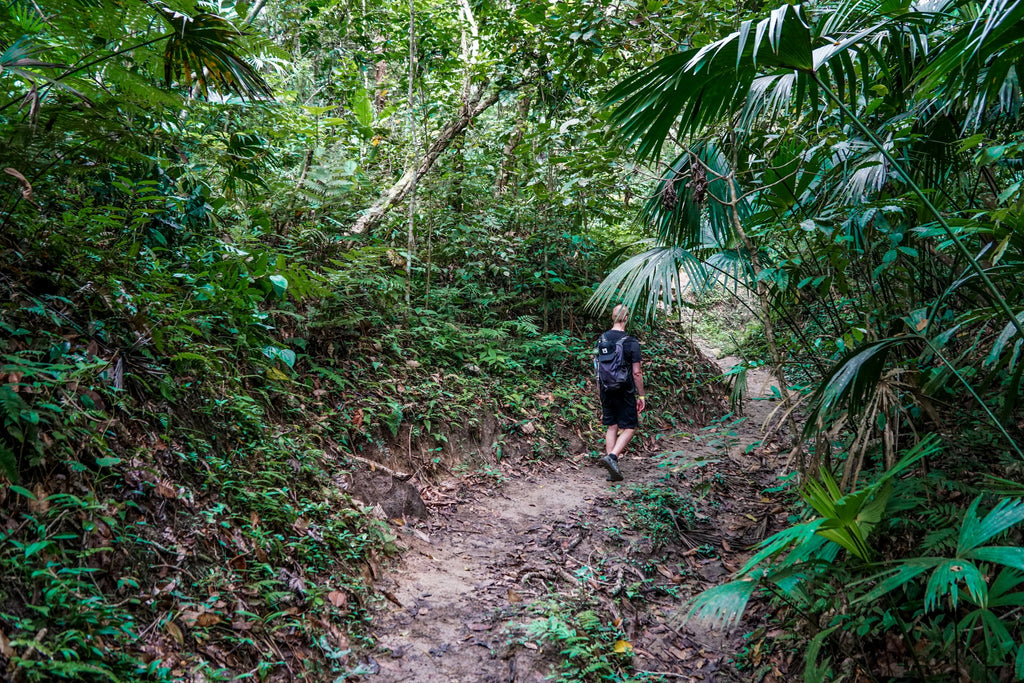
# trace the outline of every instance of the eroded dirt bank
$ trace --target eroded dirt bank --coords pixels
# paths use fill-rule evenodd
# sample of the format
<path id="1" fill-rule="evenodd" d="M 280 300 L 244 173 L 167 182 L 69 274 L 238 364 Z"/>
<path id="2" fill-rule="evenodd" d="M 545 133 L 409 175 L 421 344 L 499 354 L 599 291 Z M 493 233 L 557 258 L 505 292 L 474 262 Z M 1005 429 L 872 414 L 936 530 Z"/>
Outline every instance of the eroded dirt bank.
<path id="1" fill-rule="evenodd" d="M 785 663 L 762 661 L 756 641 L 742 637 L 760 619 L 756 605 L 745 626 L 729 634 L 691 628 L 680 620 L 682 604 L 689 596 L 721 581 L 742 564 L 748 547 L 785 523 L 785 508 L 774 489 L 782 462 L 776 442 L 760 445 L 762 423 L 776 406 L 770 398 L 767 376 L 751 371 L 744 417 L 727 416 L 697 433 L 648 433 L 634 442 L 622 464 L 625 482 L 610 485 L 587 452 L 556 460 L 502 466 L 500 477 L 467 477 L 424 492 L 432 510 L 426 524 L 398 526 L 404 559 L 380 583 L 388 599 L 373 618 L 380 647 L 369 664 L 371 681 L 502 682 L 541 681 L 557 672 L 563 644 L 528 627 L 554 614 L 590 607 L 607 626 L 604 632 L 610 664 L 629 672 L 629 655 L 614 655 L 613 631 L 632 646 L 632 675 L 641 679 L 709 681 L 750 680 L 755 669 L 759 679 L 786 678 Z M 644 502 L 677 494 L 684 503 L 669 520 L 677 533 L 660 533 L 654 509 Z M 726 368 L 736 359 L 722 359 Z"/>

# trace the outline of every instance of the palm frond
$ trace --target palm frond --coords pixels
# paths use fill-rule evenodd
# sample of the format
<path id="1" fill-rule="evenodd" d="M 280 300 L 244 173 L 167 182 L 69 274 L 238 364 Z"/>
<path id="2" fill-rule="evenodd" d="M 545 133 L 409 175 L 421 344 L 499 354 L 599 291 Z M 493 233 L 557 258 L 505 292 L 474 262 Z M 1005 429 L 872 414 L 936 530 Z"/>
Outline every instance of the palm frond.
<path id="1" fill-rule="evenodd" d="M 737 625 L 747 605 L 759 583 L 751 578 L 743 578 L 714 587 L 702 592 L 693 599 L 690 609 L 686 616 L 686 620 L 709 625 L 713 627 L 727 627 Z"/>
<path id="2" fill-rule="evenodd" d="M 938 608 L 942 598 L 948 595 L 951 605 L 954 609 L 958 606 L 959 584 L 963 582 L 969 594 L 974 602 L 979 605 L 984 605 L 987 601 L 987 585 L 985 580 L 977 566 L 970 562 L 966 562 L 960 559 L 951 559 L 941 562 L 933 571 L 926 586 L 925 599 L 925 611 L 932 611 Z"/>
<path id="3" fill-rule="evenodd" d="M 977 517 L 977 510 L 981 501 L 980 495 L 972 504 L 966 513 L 961 528 L 957 548 L 958 556 L 962 556 L 966 553 L 985 543 L 1004 531 L 1024 521 L 1024 500 L 1008 498 L 1003 499 L 983 518 Z"/>
<path id="4" fill-rule="evenodd" d="M 245 61 L 239 56 L 241 49 L 239 38 L 243 35 L 230 22 L 220 16 L 208 13 L 200 13 L 190 16 L 161 7 L 160 12 L 172 27 L 173 31 L 168 40 L 164 54 L 164 74 L 167 85 L 178 79 L 187 87 L 207 98 L 212 90 L 221 94 L 234 93 L 243 98 L 256 99 L 269 96 L 273 93 L 265 80 Z"/>
<path id="5" fill-rule="evenodd" d="M 603 280 L 587 303 L 587 308 L 592 311 L 604 311 L 616 302 L 624 303 L 630 310 L 643 313 L 643 318 L 652 319 L 661 305 L 668 309 L 680 304 L 683 293 L 695 283 L 701 283 L 707 280 L 705 269 L 700 259 L 687 249 L 671 246 L 655 246 L 629 258 L 618 266 Z M 681 270 L 686 274 L 689 282 L 684 282 L 680 275 Z M 648 240 L 639 244 L 653 245 L 657 242 Z"/>
<path id="6" fill-rule="evenodd" d="M 908 340 L 896 337 L 867 343 L 849 353 L 836 364 L 819 386 L 810 400 L 811 407 L 804 433 L 806 437 L 824 429 L 843 414 L 857 415 L 868 402 L 881 380 L 887 358 L 891 350 Z"/>

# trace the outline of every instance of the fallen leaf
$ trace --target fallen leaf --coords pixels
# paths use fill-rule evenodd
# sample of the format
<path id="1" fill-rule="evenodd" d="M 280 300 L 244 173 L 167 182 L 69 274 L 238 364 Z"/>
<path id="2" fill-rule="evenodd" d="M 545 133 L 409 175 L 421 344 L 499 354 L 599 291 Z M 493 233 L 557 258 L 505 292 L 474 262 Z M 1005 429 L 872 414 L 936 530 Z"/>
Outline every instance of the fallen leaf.
<path id="1" fill-rule="evenodd" d="M 524 647 L 531 650 L 538 650 L 538 646 L 534 643 L 530 642 L 526 642 L 524 643 L 523 644 L 523 648 Z"/>
<path id="2" fill-rule="evenodd" d="M 347 594 L 341 591 L 330 591 L 327 596 L 329 602 L 337 608 L 342 609 L 347 605 Z"/>
<path id="3" fill-rule="evenodd" d="M 251 621 L 246 621 L 242 619 L 236 619 L 231 622 L 232 628 L 237 631 L 244 632 L 250 631 L 255 622 Z"/>
<path id="4" fill-rule="evenodd" d="M 481 623 L 473 622 L 469 622 L 465 624 L 467 628 L 472 631 L 485 631 L 490 629 L 492 625 Z"/>
<path id="5" fill-rule="evenodd" d="M 164 480 L 160 480 L 156 482 L 154 492 L 159 496 L 168 499 L 175 499 L 177 496 L 175 489 L 170 483 Z"/>
<path id="6" fill-rule="evenodd" d="M 514 589 L 509 589 L 507 597 L 509 602 L 513 604 L 522 602 L 522 598 Z"/>
<path id="7" fill-rule="evenodd" d="M 632 652 L 633 648 L 630 642 L 623 640 L 619 640 L 614 643 L 613 647 L 613 651 L 618 654 L 624 654 L 622 653 Z"/>
<path id="8" fill-rule="evenodd" d="M 275 367 L 267 368 L 266 375 L 269 379 L 279 381 L 290 381 L 290 378 L 282 371 Z"/>
<path id="9" fill-rule="evenodd" d="M 183 645 L 184 640 L 184 636 L 181 630 L 174 621 L 169 621 L 164 626 L 166 631 L 179 645 Z"/>
<path id="10" fill-rule="evenodd" d="M 722 539 L 721 544 L 723 549 L 727 552 L 731 552 L 731 547 L 725 539 Z"/>
<path id="11" fill-rule="evenodd" d="M 11 658 L 15 655 L 15 651 L 11 646 L 9 641 L 3 631 L 0 631 L 0 654 L 7 658 Z"/>
<path id="12" fill-rule="evenodd" d="M 202 628 L 213 626 L 223 621 L 219 615 L 209 612 L 205 612 L 196 617 L 195 625 Z"/>

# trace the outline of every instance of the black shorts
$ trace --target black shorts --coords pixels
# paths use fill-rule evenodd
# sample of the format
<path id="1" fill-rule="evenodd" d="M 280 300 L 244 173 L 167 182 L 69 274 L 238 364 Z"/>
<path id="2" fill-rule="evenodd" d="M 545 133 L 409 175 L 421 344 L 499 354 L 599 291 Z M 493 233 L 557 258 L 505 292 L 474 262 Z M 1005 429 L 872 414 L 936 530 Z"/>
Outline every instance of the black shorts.
<path id="1" fill-rule="evenodd" d="M 637 399 L 633 390 L 617 392 L 602 392 L 601 396 L 602 408 L 602 424 L 606 426 L 616 425 L 623 429 L 636 429 L 638 425 Z"/>

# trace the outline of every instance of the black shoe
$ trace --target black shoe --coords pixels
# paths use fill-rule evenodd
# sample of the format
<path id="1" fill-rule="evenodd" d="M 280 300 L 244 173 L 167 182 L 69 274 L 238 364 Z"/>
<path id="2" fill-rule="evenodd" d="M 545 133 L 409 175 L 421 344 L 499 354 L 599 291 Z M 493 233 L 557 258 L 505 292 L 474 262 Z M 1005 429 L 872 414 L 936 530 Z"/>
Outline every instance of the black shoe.
<path id="1" fill-rule="evenodd" d="M 618 466 L 617 459 L 614 455 L 608 454 L 600 459 L 599 463 L 608 473 L 607 481 L 615 482 L 622 481 L 623 477 Z"/>

